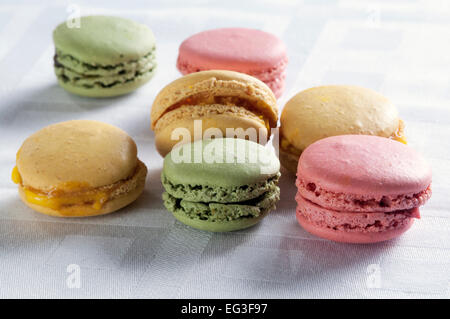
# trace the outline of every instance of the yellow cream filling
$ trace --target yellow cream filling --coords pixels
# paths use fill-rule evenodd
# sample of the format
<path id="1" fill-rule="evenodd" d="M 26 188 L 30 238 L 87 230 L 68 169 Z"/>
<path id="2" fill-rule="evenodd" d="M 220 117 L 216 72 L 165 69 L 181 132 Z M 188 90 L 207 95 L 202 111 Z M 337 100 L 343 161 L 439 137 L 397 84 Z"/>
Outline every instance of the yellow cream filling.
<path id="1" fill-rule="evenodd" d="M 183 105 L 205 105 L 218 104 L 234 106 L 242 107 L 258 116 L 264 123 L 269 133 L 270 133 L 271 129 L 270 120 L 267 114 L 267 107 L 264 102 L 260 101 L 255 101 L 241 97 L 235 96 L 215 96 L 211 94 L 207 93 L 198 93 L 188 97 L 176 103 L 171 106 L 162 114 L 160 118 L 165 114 Z"/>
<path id="2" fill-rule="evenodd" d="M 406 137 L 404 133 L 404 124 L 402 120 L 399 120 L 399 125 L 397 129 L 394 133 L 390 138 L 394 140 L 398 141 L 404 144 L 407 144 L 407 140 Z"/>
<path id="3" fill-rule="evenodd" d="M 12 181 L 16 184 L 20 184 L 22 183 L 22 179 L 17 167 L 18 166 L 15 166 L 12 171 L 11 177 Z"/>
<path id="4" fill-rule="evenodd" d="M 393 139 L 400 142 L 404 144 L 408 144 L 407 143 L 406 137 L 402 135 L 403 136 L 395 136 L 391 139 Z"/>
<path id="5" fill-rule="evenodd" d="M 86 189 L 86 185 L 76 182 L 69 182 L 63 183 L 57 187 L 46 193 L 43 193 L 23 186 L 21 176 L 16 165 L 12 172 L 12 178 L 13 182 L 23 187 L 26 201 L 33 204 L 57 210 L 65 206 L 84 205 L 88 204 L 93 208 L 97 210 L 101 209 L 103 205 L 109 198 L 109 192 L 97 190 L 91 191 L 82 191 Z"/>
<path id="6" fill-rule="evenodd" d="M 41 206 L 53 209 L 59 209 L 64 206 L 83 205 L 88 203 L 92 203 L 91 207 L 97 210 L 101 209 L 103 205 L 106 201 L 108 197 L 106 193 L 98 192 L 91 194 L 84 194 L 75 196 L 59 197 L 51 197 L 47 195 L 37 193 L 32 191 L 28 189 L 24 189 L 25 197 L 27 202 Z"/>

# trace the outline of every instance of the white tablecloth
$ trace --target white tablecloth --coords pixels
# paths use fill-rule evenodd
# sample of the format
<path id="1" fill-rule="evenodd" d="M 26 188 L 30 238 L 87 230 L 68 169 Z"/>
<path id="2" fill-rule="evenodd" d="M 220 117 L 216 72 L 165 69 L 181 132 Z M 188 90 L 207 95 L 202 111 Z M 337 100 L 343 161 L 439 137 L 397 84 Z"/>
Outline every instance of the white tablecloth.
<path id="1" fill-rule="evenodd" d="M 173 297 L 290 298 L 317 297 L 426 297 L 449 298 L 450 258 L 450 6 L 448 1 L 372 1 L 368 3 L 356 0 L 290 1 L 197 1 L 189 4 L 184 1 L 125 1 L 122 5 L 104 1 L 77 1 L 75 7 L 69 2 L 1 0 L 0 10 L 0 297 L 62 298 L 71 297 Z M 423 153 L 433 167 L 433 197 L 421 211 L 422 215 L 410 231 L 399 239 L 374 245 L 346 245 L 325 241 L 308 234 L 295 221 L 294 178 L 285 174 L 281 180 L 282 196 L 277 208 L 259 226 L 233 233 L 215 234 L 194 230 L 179 223 L 164 209 L 161 198 L 160 172 L 163 161 L 154 149 L 154 136 L 150 129 L 150 108 L 155 96 L 162 87 L 179 76 L 175 66 L 178 45 L 188 36 L 206 28 L 242 26 L 264 29 L 279 36 L 287 43 L 289 60 L 286 91 L 279 101 L 280 107 L 299 90 L 320 84 L 341 83 L 362 85 L 380 91 L 396 103 L 405 122 L 409 144 Z M 16 152 L 25 138 L 46 125 L 71 119 L 93 119 L 107 122 L 124 129 L 137 141 L 140 157 L 149 168 L 145 192 L 134 204 L 114 214 L 86 219 L 59 219 L 38 214 L 25 206 L 18 197 L 17 188 L 10 179 Z M 53 47 L 51 36 L 53 28 L 79 8 L 82 15 L 96 13 L 120 15 L 147 24 L 155 33 L 158 46 L 158 71 L 153 80 L 134 94 L 112 99 L 88 99 L 69 94 L 57 86 L 52 66 Z"/>

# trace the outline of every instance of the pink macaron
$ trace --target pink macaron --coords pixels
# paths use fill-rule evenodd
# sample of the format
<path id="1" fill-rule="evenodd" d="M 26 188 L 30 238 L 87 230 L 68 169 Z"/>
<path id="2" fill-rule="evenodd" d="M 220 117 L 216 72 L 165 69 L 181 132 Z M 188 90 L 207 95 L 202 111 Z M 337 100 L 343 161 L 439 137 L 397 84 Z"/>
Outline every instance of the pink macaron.
<path id="1" fill-rule="evenodd" d="M 285 46 L 283 42 L 274 35 L 260 30 L 241 28 L 224 28 L 200 32 L 183 41 L 179 48 L 179 53 L 177 61 L 177 67 L 183 75 L 195 72 L 209 70 L 230 70 L 248 74 L 257 78 L 266 83 L 272 90 L 277 98 L 280 97 L 284 89 L 284 85 L 286 74 L 286 68 L 288 60 Z"/>
<path id="2" fill-rule="evenodd" d="M 357 243 L 372 243 L 388 240 L 399 236 L 411 227 L 415 218 L 420 218 L 418 207 L 424 204 L 431 196 L 431 183 L 432 177 L 431 168 L 421 156 L 411 148 L 397 141 L 376 136 L 356 135 L 341 135 L 327 138 L 317 141 L 304 150 L 299 159 L 296 184 L 299 190 L 296 196 L 297 206 L 296 219 L 305 230 L 320 237 L 338 242 Z"/>

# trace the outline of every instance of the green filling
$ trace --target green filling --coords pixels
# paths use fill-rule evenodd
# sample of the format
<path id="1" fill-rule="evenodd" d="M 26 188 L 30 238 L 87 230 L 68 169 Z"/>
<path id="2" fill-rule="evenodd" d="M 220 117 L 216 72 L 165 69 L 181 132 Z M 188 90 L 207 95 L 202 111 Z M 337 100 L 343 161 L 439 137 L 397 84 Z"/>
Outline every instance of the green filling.
<path id="1" fill-rule="evenodd" d="M 250 200 L 236 203 L 222 203 L 212 202 L 208 203 L 202 202 L 195 202 L 177 198 L 171 195 L 167 192 L 163 193 L 164 206 L 170 211 L 176 213 L 181 213 L 192 219 L 197 219 L 206 221 L 217 222 L 228 221 L 249 218 L 255 218 L 267 212 L 275 207 L 275 203 L 279 200 L 280 189 L 276 186 L 273 190 L 269 191 L 258 197 Z"/>
<path id="2" fill-rule="evenodd" d="M 64 52 L 58 49 L 56 49 L 54 60 L 56 67 L 62 66 L 68 68 L 77 73 L 86 75 L 103 76 L 121 74 L 123 74 L 125 70 L 127 72 L 136 70 L 141 69 L 147 65 L 152 63 L 156 60 L 155 54 L 156 50 L 154 47 L 153 50 L 146 55 L 141 58 L 137 60 L 131 60 L 113 65 L 96 65 L 83 62 L 79 60 L 71 55 Z"/>
<path id="3" fill-rule="evenodd" d="M 279 173 L 271 177 L 266 181 L 259 183 L 249 185 L 239 186 L 231 188 L 204 186 L 184 184 L 172 184 L 167 178 L 163 172 L 161 178 L 165 190 L 171 195 L 176 198 L 182 198 L 185 200 L 193 202 L 207 202 L 230 203 L 241 202 L 258 197 L 268 192 L 273 192 L 278 188 L 277 185 L 280 175 Z"/>
<path id="4" fill-rule="evenodd" d="M 140 59 L 136 61 L 129 61 L 125 63 L 120 63 L 116 65 L 107 65 L 105 66 L 88 64 L 80 61 L 73 57 L 57 49 L 54 59 L 55 73 L 60 80 L 66 83 L 70 82 L 74 86 L 89 88 L 99 87 L 104 88 L 110 88 L 118 84 L 122 84 L 134 81 L 139 78 L 147 76 L 154 72 L 156 65 L 155 50 Z"/>

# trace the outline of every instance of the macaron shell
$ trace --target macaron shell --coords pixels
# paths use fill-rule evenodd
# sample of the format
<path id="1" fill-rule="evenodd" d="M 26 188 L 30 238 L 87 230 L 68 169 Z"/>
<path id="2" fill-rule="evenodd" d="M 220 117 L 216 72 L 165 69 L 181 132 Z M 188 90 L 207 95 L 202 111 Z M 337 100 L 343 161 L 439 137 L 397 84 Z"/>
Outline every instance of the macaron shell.
<path id="1" fill-rule="evenodd" d="M 360 212 L 364 213 L 387 212 L 392 212 L 411 209 L 424 205 L 432 196 L 431 184 L 424 190 L 418 193 L 410 193 L 390 195 L 358 194 L 353 194 L 330 192 L 322 189 L 320 185 L 316 183 L 305 183 L 302 179 L 301 175 L 296 181 L 298 192 L 295 199 L 304 198 L 322 207 L 342 212 Z"/>
<path id="2" fill-rule="evenodd" d="M 269 213 L 270 209 L 257 217 L 251 218 L 242 219 L 220 222 L 213 222 L 190 218 L 182 213 L 178 212 L 172 212 L 173 216 L 179 221 L 184 224 L 197 229 L 205 231 L 214 232 L 227 232 L 240 230 L 248 228 L 253 226 L 260 222 L 268 213 Z"/>
<path id="3" fill-rule="evenodd" d="M 286 77 L 286 69 L 287 61 L 283 61 L 276 66 L 266 70 L 256 73 L 246 73 L 252 76 L 257 78 L 267 84 L 272 90 L 275 94 L 275 91 L 281 91 L 284 87 L 284 81 Z M 188 62 L 181 64 L 179 59 L 177 66 L 180 72 L 184 75 L 191 74 L 189 73 L 211 70 L 208 68 L 199 67 L 187 64 Z M 241 72 L 238 70 L 234 70 L 232 71 Z M 219 68 L 213 68 L 216 69 L 221 69 Z"/>
<path id="4" fill-rule="evenodd" d="M 267 117 L 272 127 L 276 127 L 276 123 L 278 119 L 278 110 L 275 97 L 273 93 L 267 85 L 255 78 L 245 74 L 229 71 L 212 70 L 208 71 L 193 73 L 180 78 L 169 84 L 159 92 L 152 106 L 151 115 L 152 129 L 155 128 L 156 123 L 169 108 L 179 102 L 195 94 L 204 93 L 216 96 L 234 96 L 249 99 L 255 102 L 255 107 Z"/>
<path id="5" fill-rule="evenodd" d="M 297 220 L 302 227 L 308 232 L 319 237 L 329 240 L 345 243 L 366 244 L 371 243 L 375 243 L 390 240 L 400 236 L 410 228 L 414 222 L 414 219 L 411 219 L 405 224 L 401 227 L 393 229 L 388 231 L 376 233 L 370 233 L 334 231 L 333 229 L 326 228 L 322 227 L 318 227 L 314 225 L 307 220 L 300 214 L 296 213 Z"/>
<path id="6" fill-rule="evenodd" d="M 219 69 L 230 70 L 251 74 L 268 70 L 287 60 L 286 49 L 282 41 L 273 35 L 259 30 L 240 28 L 224 28 L 201 32 L 192 36 L 184 41 L 180 46 L 179 51 L 178 65 L 181 66 L 187 64 L 192 68 L 197 68 L 201 70 Z"/>
<path id="7" fill-rule="evenodd" d="M 189 143 L 203 138 L 203 134 L 207 129 L 211 132 L 210 128 L 214 128 L 215 131 L 221 132 L 222 136 L 226 136 L 227 128 L 242 128 L 244 131 L 252 127 L 258 133 L 263 132 L 257 136 L 258 140 L 262 143 L 262 137 L 268 138 L 269 134 L 265 125 L 260 120 L 255 118 L 252 116 L 241 116 L 234 114 L 215 114 L 217 115 L 211 114 L 193 120 L 192 115 L 166 124 L 159 130 L 155 136 L 155 143 L 157 151 L 164 157 L 169 153 L 175 145 L 182 145 L 178 143 Z M 173 139 L 172 136 L 173 132 L 177 129 L 181 129 L 186 127 L 192 140 L 181 137 Z M 195 135 L 194 120 L 198 120 L 201 121 L 202 133 L 198 138 Z"/>
<path id="8" fill-rule="evenodd" d="M 54 43 L 57 48 L 71 55 L 77 59 L 85 63 L 97 65 L 113 65 L 131 60 L 137 60 L 152 51 L 155 45 L 155 39 L 151 30 L 146 26 L 127 19 L 111 16 L 84 16 L 79 19 L 80 28 L 69 26 L 70 21 L 61 23 L 53 32 Z"/>
<path id="9" fill-rule="evenodd" d="M 308 89 L 299 93 L 289 100 L 285 106 L 281 115 L 281 125 L 284 137 L 296 148 L 301 151 L 314 142 L 325 137 L 348 134 L 362 134 L 389 137 L 395 133 L 399 126 L 398 111 L 390 101 L 380 94 L 370 89 L 355 86 L 337 85 L 331 85 Z"/>
<path id="10" fill-rule="evenodd" d="M 155 73 L 154 71 L 142 74 L 130 81 L 115 85 L 111 87 L 104 87 L 96 85 L 93 87 L 87 87 L 74 85 L 69 82 L 65 82 L 58 78 L 59 85 L 67 91 L 74 94 L 87 97 L 101 98 L 105 98 L 118 96 L 130 93 L 149 81 L 151 80 Z"/>
<path id="11" fill-rule="evenodd" d="M 122 130 L 111 125 L 96 121 L 76 120 L 74 121 L 62 122 L 48 126 L 35 133 L 25 140 L 18 153 L 17 160 L 17 166 L 22 178 L 24 185 L 43 191 L 47 191 L 66 182 L 78 182 L 93 188 L 108 185 L 127 178 L 133 173 L 137 164 L 137 146 L 128 134 Z"/>
<path id="12" fill-rule="evenodd" d="M 32 209 L 40 213 L 56 217 L 88 217 L 108 214 L 118 210 L 134 202 L 143 192 L 145 185 L 145 178 L 147 171 L 146 168 L 144 178 L 140 179 L 137 187 L 118 197 L 108 201 L 99 209 L 92 208 L 92 205 L 77 205 L 65 207 L 64 209 L 55 209 L 31 203 L 27 201 L 23 189 L 19 186 L 19 194 L 23 202 Z"/>
<path id="13" fill-rule="evenodd" d="M 223 139 L 200 140 L 190 144 L 184 144 L 178 148 L 174 148 L 164 159 L 163 171 L 166 177 L 174 184 L 209 185 L 213 186 L 228 187 L 241 186 L 258 183 L 266 180 L 270 177 L 279 173 L 280 164 L 278 159 L 272 150 L 254 142 L 242 139 L 225 138 Z M 190 161 L 186 154 L 190 154 Z M 188 161 L 183 161 L 184 157 Z"/>
<path id="14" fill-rule="evenodd" d="M 314 143 L 304 151 L 300 157 L 298 168 L 298 175 L 301 175 L 306 183 L 312 182 L 317 183 L 325 190 L 337 193 L 358 194 L 376 196 L 417 193 L 427 189 L 431 182 L 432 176 L 431 169 L 423 157 L 411 148 L 399 142 L 377 136 L 359 135 L 345 135 L 326 138 Z"/>
<path id="15" fill-rule="evenodd" d="M 277 99 L 281 97 L 281 96 L 284 91 L 285 85 L 285 80 L 286 74 L 284 71 L 284 73 L 280 75 L 280 77 L 275 78 L 271 80 L 265 81 L 264 81 L 272 91 Z M 260 79 L 262 78 L 257 77 Z"/>

